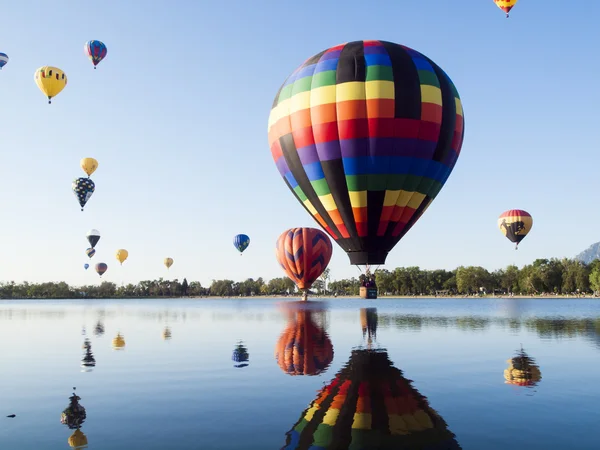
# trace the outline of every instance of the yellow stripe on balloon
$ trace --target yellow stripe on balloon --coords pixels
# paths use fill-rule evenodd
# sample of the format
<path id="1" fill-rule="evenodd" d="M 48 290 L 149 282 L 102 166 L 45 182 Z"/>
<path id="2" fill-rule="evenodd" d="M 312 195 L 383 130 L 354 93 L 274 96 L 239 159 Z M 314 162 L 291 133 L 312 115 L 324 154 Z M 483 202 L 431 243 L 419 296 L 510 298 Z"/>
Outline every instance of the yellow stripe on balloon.
<path id="1" fill-rule="evenodd" d="M 364 82 L 347 82 L 340 84 L 336 85 L 336 102 L 350 101 L 355 100 L 365 100 L 366 96 Z"/>
<path id="2" fill-rule="evenodd" d="M 431 103 L 436 104 L 442 106 L 442 96 L 440 88 L 434 86 L 428 85 L 421 85 L 421 101 L 424 103 Z"/>
<path id="3" fill-rule="evenodd" d="M 308 200 L 304 200 L 303 204 L 309 211 L 312 215 L 316 215 L 317 214 L 317 210 L 316 209 L 310 201 L 310 200 L 306 199 Z"/>
<path id="4" fill-rule="evenodd" d="M 319 196 L 319 199 L 327 211 L 332 211 L 337 209 L 337 207 L 334 199 L 332 195 L 333 194 L 325 194 L 327 195 Z"/>
<path id="5" fill-rule="evenodd" d="M 395 89 L 393 81 L 380 81 L 369 81 L 365 83 L 365 87 L 366 99 L 395 99 Z"/>
<path id="6" fill-rule="evenodd" d="M 322 421 L 322 423 L 326 424 L 327 425 L 334 426 L 336 423 L 339 416 L 340 411 L 338 409 L 334 409 L 332 408 L 327 411 Z"/>
<path id="7" fill-rule="evenodd" d="M 389 427 L 391 434 L 396 435 L 405 435 L 409 434 L 408 431 L 408 427 L 404 420 L 399 415 L 395 414 L 390 414 L 388 422 L 389 423 Z"/>
<path id="8" fill-rule="evenodd" d="M 352 429 L 361 429 L 370 430 L 372 425 L 372 418 L 370 413 L 355 413 L 353 422 Z"/>
<path id="9" fill-rule="evenodd" d="M 460 99 L 455 97 L 456 114 L 460 115 L 462 116 L 463 114 L 462 103 Z"/>
<path id="10" fill-rule="evenodd" d="M 294 113 L 305 109 L 309 109 L 311 105 L 311 91 L 305 91 L 294 95 L 289 99 L 290 103 L 290 108 L 289 115 Z"/>
<path id="11" fill-rule="evenodd" d="M 367 205 L 367 191 L 348 191 L 351 205 L 354 208 L 366 207 Z"/>
<path id="12" fill-rule="evenodd" d="M 336 85 L 327 85 L 329 86 L 324 86 L 313 89 L 310 91 L 310 106 L 312 107 L 336 102 Z"/>

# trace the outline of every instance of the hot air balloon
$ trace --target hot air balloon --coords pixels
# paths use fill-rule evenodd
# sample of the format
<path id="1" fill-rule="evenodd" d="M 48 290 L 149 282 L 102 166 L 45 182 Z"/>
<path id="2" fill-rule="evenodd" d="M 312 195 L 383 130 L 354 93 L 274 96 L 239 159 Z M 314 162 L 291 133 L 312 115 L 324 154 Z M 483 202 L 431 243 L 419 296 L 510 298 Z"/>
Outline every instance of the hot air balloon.
<path id="1" fill-rule="evenodd" d="M 88 202 L 95 190 L 95 185 L 93 181 L 89 178 L 76 178 L 72 183 L 72 189 L 77 198 L 79 203 L 81 207 L 82 212 L 86 203 Z"/>
<path id="2" fill-rule="evenodd" d="M 233 242 L 236 249 L 240 252 L 240 257 L 242 253 L 248 247 L 250 242 L 250 238 L 247 235 L 243 234 L 239 234 L 234 237 L 234 238 Z"/>
<path id="3" fill-rule="evenodd" d="M 538 384 L 541 379 L 541 372 L 538 365 L 535 362 L 534 358 L 530 357 L 522 348 L 518 351 L 516 356 L 508 360 L 509 367 L 504 372 L 505 383 L 514 385 L 532 387 Z"/>
<path id="4" fill-rule="evenodd" d="M 112 343 L 113 349 L 116 350 L 122 350 L 124 349 L 126 344 L 123 336 L 118 333 L 114 339 L 113 337 Z"/>
<path id="5" fill-rule="evenodd" d="M 88 448 L 88 441 L 87 437 L 80 429 L 76 429 L 73 433 L 68 439 L 68 445 L 72 448 L 77 449 L 75 450 L 80 450 Z"/>
<path id="6" fill-rule="evenodd" d="M 102 42 L 97 40 L 91 40 L 86 42 L 84 46 L 84 50 L 88 57 L 92 62 L 96 70 L 96 66 L 106 57 L 107 53 L 107 49 L 106 45 Z"/>
<path id="7" fill-rule="evenodd" d="M 70 429 L 76 429 L 81 427 L 84 422 L 86 418 L 86 411 L 84 407 L 79 403 L 80 397 L 73 392 L 72 396 L 68 398 L 70 403 L 69 403 L 68 407 L 64 409 L 61 415 L 61 423 L 65 425 Z"/>
<path id="8" fill-rule="evenodd" d="M 493 0 L 496 5 L 497 6 L 506 13 L 506 19 L 507 17 L 508 19 L 510 10 L 515 6 L 518 0 Z"/>
<path id="9" fill-rule="evenodd" d="M 108 267 L 107 268 L 107 264 L 103 263 L 97 263 L 95 267 L 96 272 L 98 273 L 101 278 L 104 273 L 105 273 Z"/>
<path id="10" fill-rule="evenodd" d="M 67 84 L 67 78 L 64 72 L 59 68 L 48 66 L 43 66 L 36 70 L 34 77 L 35 82 L 41 91 L 47 96 L 49 105 L 51 103 L 51 99 L 61 92 Z"/>
<path id="11" fill-rule="evenodd" d="M 174 260 L 172 258 L 168 257 L 164 259 L 164 264 L 167 268 L 168 270 L 173 264 Z"/>
<path id="12" fill-rule="evenodd" d="M 86 271 L 89 267 L 89 264 L 87 263 L 84 264 L 84 268 Z"/>
<path id="13" fill-rule="evenodd" d="M 0 52 L 0 70 L 8 63 L 9 59 L 8 55 L 4 53 Z"/>
<path id="14" fill-rule="evenodd" d="M 93 250 L 94 248 L 98 242 L 101 236 L 99 231 L 95 229 L 91 229 L 87 234 L 86 237 L 92 248 Z M 93 252 L 92 255 L 87 254 L 89 255 L 87 256 L 93 256 Z M 95 249 L 94 252 L 95 254 Z"/>
<path id="15" fill-rule="evenodd" d="M 384 264 L 390 251 L 418 220 L 440 191 L 451 173 L 460 153 L 464 135 L 463 112 L 458 92 L 447 74 L 429 58 L 410 48 L 386 41 L 371 40 L 349 42 L 325 50 L 308 59 L 288 77 L 277 93 L 268 120 L 268 139 L 274 161 L 287 186 L 302 205 L 349 256 L 352 265 Z"/>
<path id="16" fill-rule="evenodd" d="M 96 159 L 89 157 L 85 157 L 87 158 L 83 158 L 80 162 L 81 167 L 88 176 L 89 177 L 93 173 L 94 173 L 98 166 L 98 162 Z"/>
<path id="17" fill-rule="evenodd" d="M 242 341 L 238 341 L 238 342 L 233 352 L 232 356 L 232 360 L 235 362 L 234 367 L 239 368 L 247 367 L 249 364 L 249 355 L 248 351 L 246 347 Z"/>
<path id="18" fill-rule="evenodd" d="M 531 230 L 533 222 L 532 216 L 527 212 L 523 210 L 508 210 L 501 214 L 498 220 L 498 226 L 503 234 L 512 242 L 515 243 L 515 249 L 518 249 L 518 245 Z"/>
<path id="19" fill-rule="evenodd" d="M 295 282 L 299 290 L 303 290 L 303 300 L 307 300 L 308 290 L 312 285 L 321 275 L 326 268 L 332 256 L 332 245 L 330 240 L 326 234 L 319 230 L 314 228 L 293 228 L 285 231 L 279 236 L 276 245 L 276 256 L 279 263 L 289 278 Z"/>
<path id="20" fill-rule="evenodd" d="M 120 249 L 118 250 L 117 250 L 115 255 L 117 260 L 119 261 L 121 265 L 128 257 L 128 251 L 125 249 Z"/>
<path id="21" fill-rule="evenodd" d="M 324 308 L 318 309 L 303 308 L 303 304 L 294 303 L 286 305 L 289 314 L 287 326 L 281 335 L 275 347 L 275 360 L 283 372 L 289 375 L 307 375 L 311 376 L 320 374 L 326 370 L 333 360 L 334 354 L 333 346 L 327 332 L 315 323 L 314 316 L 325 312 Z"/>
<path id="22" fill-rule="evenodd" d="M 96 252 L 94 248 L 87 248 L 85 252 L 86 252 L 86 254 L 90 259 L 94 256 L 95 252 Z"/>

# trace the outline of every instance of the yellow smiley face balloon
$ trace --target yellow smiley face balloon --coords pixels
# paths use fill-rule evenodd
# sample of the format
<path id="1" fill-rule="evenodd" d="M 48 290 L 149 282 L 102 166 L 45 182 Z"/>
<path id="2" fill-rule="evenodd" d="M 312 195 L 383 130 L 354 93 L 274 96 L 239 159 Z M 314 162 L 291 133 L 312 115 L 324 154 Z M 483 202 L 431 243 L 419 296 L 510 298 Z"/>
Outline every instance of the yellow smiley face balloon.
<path id="1" fill-rule="evenodd" d="M 67 78 L 65 73 L 61 69 L 50 66 L 43 66 L 36 70 L 34 77 L 36 84 L 39 88 L 47 97 L 51 104 L 51 99 L 57 95 L 63 90 L 67 83 Z"/>

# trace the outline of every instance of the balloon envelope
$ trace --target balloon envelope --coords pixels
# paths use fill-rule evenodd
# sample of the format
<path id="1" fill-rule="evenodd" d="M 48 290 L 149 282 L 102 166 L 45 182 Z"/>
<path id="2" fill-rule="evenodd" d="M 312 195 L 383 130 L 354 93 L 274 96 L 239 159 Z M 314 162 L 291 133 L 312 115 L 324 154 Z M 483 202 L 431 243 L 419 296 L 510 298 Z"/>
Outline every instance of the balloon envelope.
<path id="1" fill-rule="evenodd" d="M 527 212 L 523 210 L 514 209 L 503 212 L 498 219 L 498 226 L 503 234 L 512 242 L 518 245 L 531 230 L 533 222 L 532 216 Z"/>
<path id="2" fill-rule="evenodd" d="M 94 68 L 106 57 L 107 53 L 107 49 L 106 45 L 102 42 L 97 40 L 89 40 L 84 46 L 84 50 L 88 57 L 92 62 Z"/>
<path id="3" fill-rule="evenodd" d="M 98 162 L 96 159 L 89 157 L 85 157 L 87 158 L 83 158 L 80 162 L 81 167 L 88 176 L 89 177 L 93 173 L 94 173 L 98 166 Z"/>
<path id="4" fill-rule="evenodd" d="M 107 271 L 107 264 L 103 263 L 97 263 L 95 267 L 96 272 L 101 276 Z"/>
<path id="5" fill-rule="evenodd" d="M 332 245 L 330 240 L 326 234 L 319 230 L 314 228 L 293 228 L 283 232 L 279 237 L 276 243 L 276 255 L 278 262 L 289 278 L 295 282 L 299 289 L 304 290 L 308 290 L 323 272 L 327 266 L 332 256 Z"/>
<path id="6" fill-rule="evenodd" d="M 93 257 L 95 253 L 95 249 L 93 248 L 90 248 L 86 249 L 86 255 L 91 259 Z"/>
<path id="7" fill-rule="evenodd" d="M 121 249 L 117 250 L 115 255 L 117 260 L 122 264 L 128 257 L 128 251 L 125 249 Z"/>
<path id="8" fill-rule="evenodd" d="M 99 231 L 95 229 L 91 229 L 86 235 L 86 237 L 92 248 L 93 249 L 98 242 L 101 236 Z"/>
<path id="9" fill-rule="evenodd" d="M 440 191 L 452 171 L 460 153 L 464 131 L 462 106 L 457 90 L 445 72 L 427 57 L 407 47 L 390 42 L 373 40 L 350 42 L 327 49 L 306 60 L 282 85 L 274 100 L 268 123 L 268 139 L 274 161 L 286 184 L 298 200 L 313 217 L 348 254 L 352 264 L 383 264 L 389 252 L 417 221 Z"/>
<path id="10" fill-rule="evenodd" d="M 51 104 L 51 99 L 61 92 L 67 84 L 67 78 L 64 72 L 58 68 L 50 66 L 43 66 L 36 70 L 34 77 L 37 86 L 47 97 Z"/>
<path id="11" fill-rule="evenodd" d="M 93 181 L 89 178 L 85 178 L 81 177 L 76 179 L 72 183 L 72 189 L 77 198 L 82 210 L 91 197 L 95 190 L 95 185 Z"/>
<path id="12" fill-rule="evenodd" d="M 8 55 L 4 53 L 0 52 L 0 70 L 8 63 L 9 59 Z"/>
<path id="13" fill-rule="evenodd" d="M 496 5 L 497 6 L 506 13 L 506 17 L 510 16 L 509 15 L 510 10 L 514 7 L 518 0 L 493 0 Z"/>
<path id="14" fill-rule="evenodd" d="M 89 264 L 87 263 L 84 264 L 84 268 L 86 271 L 89 267 Z"/>
<path id="15" fill-rule="evenodd" d="M 250 238 L 247 235 L 243 234 L 239 234 L 234 237 L 233 243 L 237 250 L 241 253 L 248 247 L 250 242 Z"/>
<path id="16" fill-rule="evenodd" d="M 168 257 L 164 259 L 164 265 L 168 268 L 170 268 L 173 264 L 174 260 L 172 258 Z"/>

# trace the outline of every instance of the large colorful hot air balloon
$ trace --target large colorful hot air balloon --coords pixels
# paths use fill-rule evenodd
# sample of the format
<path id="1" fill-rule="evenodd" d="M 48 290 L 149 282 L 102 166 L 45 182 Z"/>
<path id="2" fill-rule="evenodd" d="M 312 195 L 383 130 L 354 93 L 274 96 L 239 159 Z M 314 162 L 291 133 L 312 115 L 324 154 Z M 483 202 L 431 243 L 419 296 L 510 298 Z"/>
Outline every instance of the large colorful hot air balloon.
<path id="1" fill-rule="evenodd" d="M 325 50 L 308 59 L 287 78 L 276 95 L 268 122 L 269 145 L 277 167 L 286 184 L 305 208 L 349 256 L 352 265 L 384 264 L 389 252 L 416 222 L 440 191 L 450 175 L 460 153 L 464 135 L 463 112 L 458 92 L 447 74 L 430 59 L 416 51 L 404 46 L 384 41 L 371 40 L 349 42 Z"/>
<path id="2" fill-rule="evenodd" d="M 41 91 L 47 96 L 49 105 L 51 103 L 51 99 L 61 92 L 67 84 L 67 78 L 64 72 L 58 68 L 50 66 L 43 66 L 36 70 L 34 77 L 36 84 Z"/>
<path id="3" fill-rule="evenodd" d="M 84 46 L 84 50 L 86 54 L 91 61 L 94 66 L 94 70 L 96 67 L 106 56 L 107 54 L 107 49 L 106 45 L 102 42 L 97 40 L 91 40 L 86 42 Z"/>
<path id="4" fill-rule="evenodd" d="M 93 173 L 94 173 L 98 166 L 98 162 L 96 159 L 89 157 L 85 157 L 87 158 L 83 158 L 80 162 L 81 167 L 88 176 L 89 177 Z"/>
<path id="5" fill-rule="evenodd" d="M 86 235 L 86 237 L 88 241 L 92 248 L 93 250 L 94 248 L 98 242 L 101 236 L 99 231 L 95 229 L 91 229 Z M 87 256 L 93 256 L 93 252 L 92 255 L 87 254 L 89 255 Z M 95 249 L 94 252 L 95 254 Z"/>
<path id="6" fill-rule="evenodd" d="M 95 267 L 96 272 L 98 273 L 100 277 L 107 271 L 107 264 L 103 263 L 97 263 Z"/>
<path id="7" fill-rule="evenodd" d="M 121 266 L 122 264 L 128 257 L 128 251 L 125 249 L 120 249 L 115 252 L 116 259 L 120 262 Z"/>
<path id="8" fill-rule="evenodd" d="M 0 52 L 0 70 L 8 63 L 9 59 L 8 55 L 5 53 Z"/>
<path id="9" fill-rule="evenodd" d="M 86 252 L 86 254 L 90 259 L 94 256 L 95 252 L 96 252 L 94 248 L 87 248 L 85 252 Z"/>
<path id="10" fill-rule="evenodd" d="M 503 234 L 512 242 L 515 243 L 515 249 L 518 249 L 518 245 L 531 230 L 533 222 L 532 216 L 527 212 L 523 210 L 508 210 L 501 214 L 498 219 L 498 226 Z"/>
<path id="11" fill-rule="evenodd" d="M 506 19 L 507 17 L 508 19 L 510 10 L 515 6 L 518 0 L 493 0 L 496 5 L 497 6 L 506 13 Z"/>
<path id="12" fill-rule="evenodd" d="M 280 235 L 276 243 L 276 256 L 279 263 L 289 278 L 296 283 L 298 289 L 303 291 L 303 300 L 307 299 L 308 291 L 312 285 L 321 275 L 326 268 L 332 256 L 332 245 L 330 240 L 326 234 L 319 230 L 314 228 L 293 228 L 285 231 Z"/>
<path id="13" fill-rule="evenodd" d="M 172 258 L 168 257 L 164 259 L 164 264 L 167 268 L 168 269 L 173 265 L 174 261 Z"/>
<path id="14" fill-rule="evenodd" d="M 307 309 L 296 303 L 286 304 L 289 315 L 288 322 L 275 347 L 275 360 L 283 372 L 290 375 L 307 375 L 311 376 L 320 374 L 326 370 L 333 361 L 334 351 L 332 343 L 326 331 L 316 324 L 313 317 L 319 313 L 323 313 L 325 309 Z"/>
<path id="15" fill-rule="evenodd" d="M 82 212 L 86 203 L 88 202 L 95 190 L 95 185 L 93 181 L 89 178 L 85 178 L 81 177 L 76 179 L 72 183 L 72 189 L 77 198 L 79 203 L 81 207 Z"/>
<path id="16" fill-rule="evenodd" d="M 239 234 L 234 237 L 234 238 L 233 242 L 236 249 L 240 252 L 240 257 L 242 253 L 248 247 L 250 242 L 250 238 L 247 235 L 243 234 Z"/>

